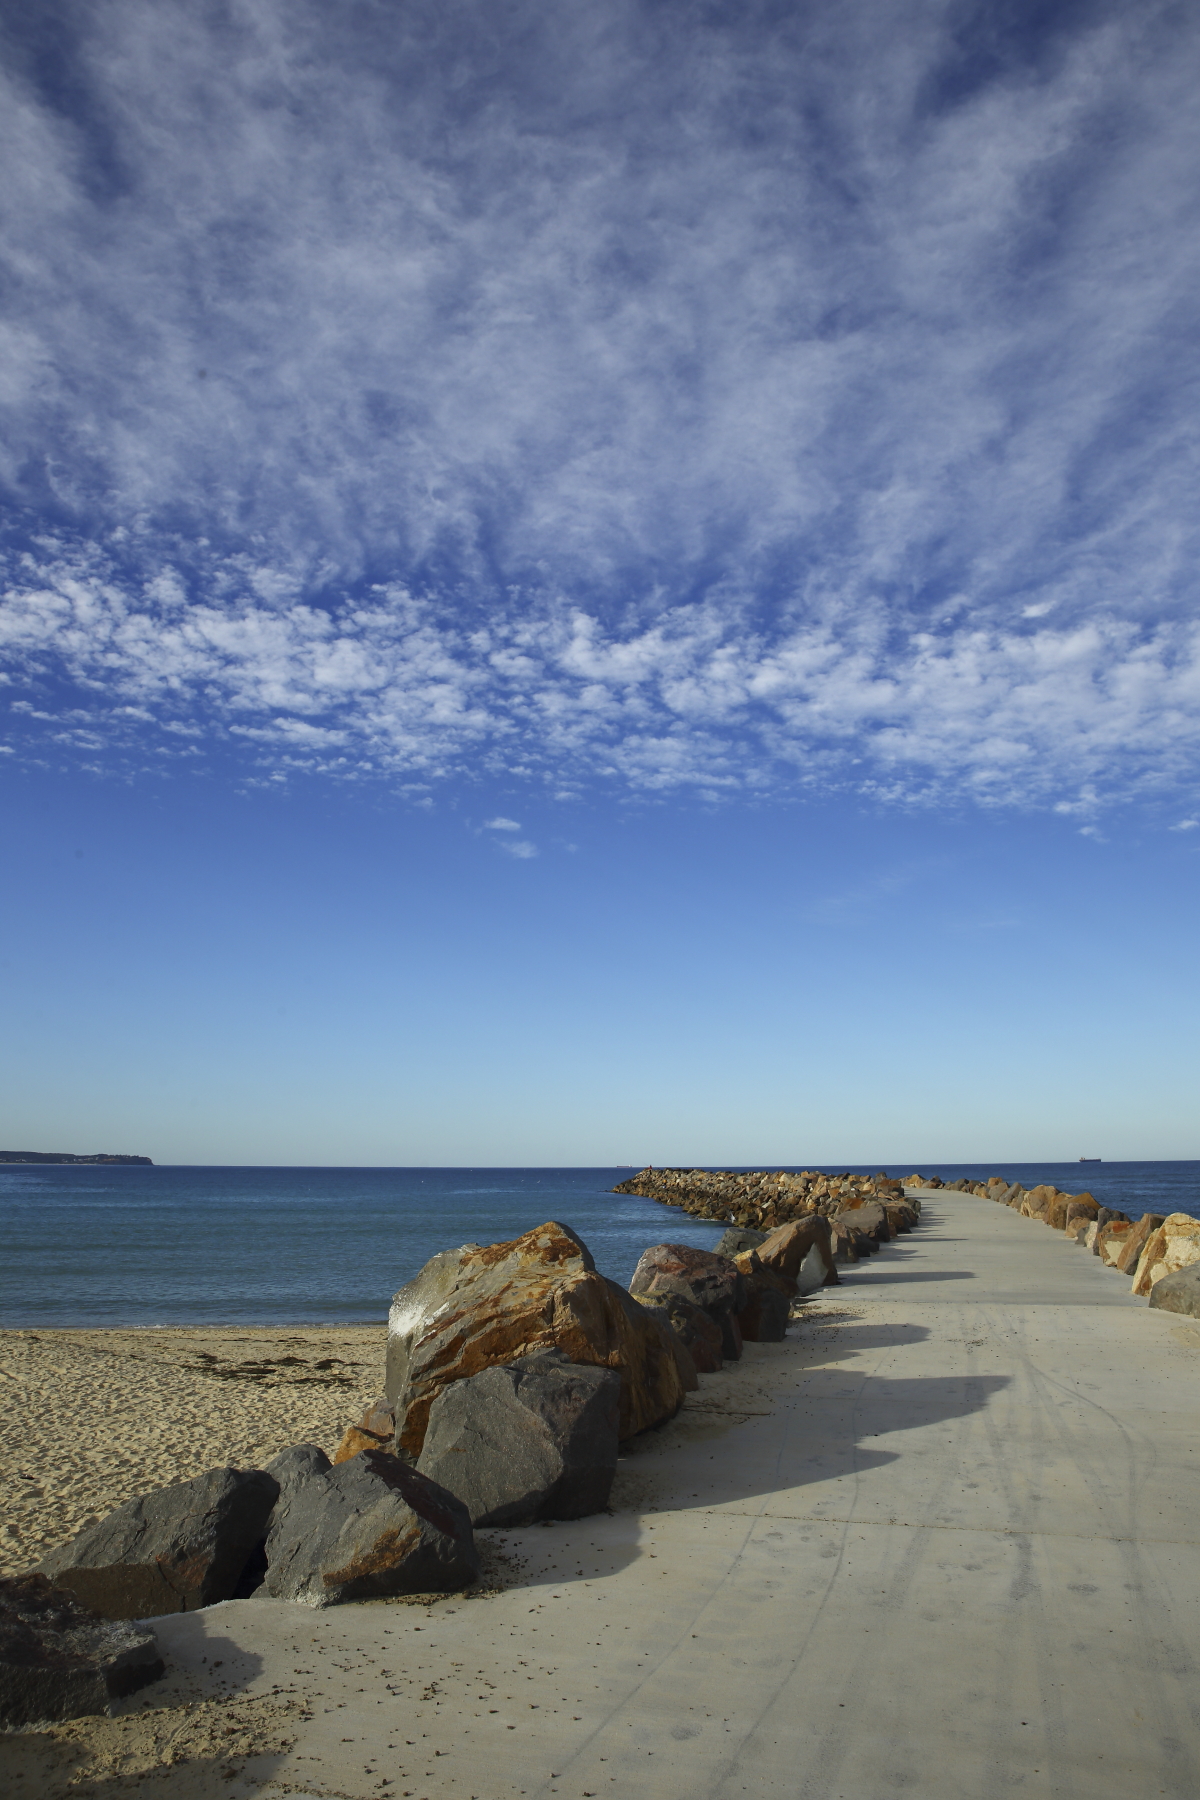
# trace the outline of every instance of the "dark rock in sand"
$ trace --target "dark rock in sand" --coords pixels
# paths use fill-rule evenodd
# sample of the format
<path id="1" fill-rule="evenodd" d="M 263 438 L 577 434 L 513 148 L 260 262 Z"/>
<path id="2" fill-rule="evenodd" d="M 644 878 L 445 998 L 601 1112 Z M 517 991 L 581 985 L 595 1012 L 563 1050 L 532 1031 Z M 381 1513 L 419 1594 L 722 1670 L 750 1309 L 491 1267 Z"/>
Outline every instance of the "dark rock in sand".
<path id="1" fill-rule="evenodd" d="M 744 1341 L 757 1342 L 782 1342 L 786 1332 L 790 1310 L 789 1299 L 779 1288 L 756 1284 L 752 1286 L 747 1304 L 735 1318 Z"/>
<path id="2" fill-rule="evenodd" d="M 519 1526 L 545 1519 L 577 1519 L 606 1509 L 617 1463 L 620 1381 L 616 1371 L 572 1363 L 558 1351 L 536 1354 L 449 1385 L 433 1400 L 418 1470 L 461 1499 L 474 1525 Z"/>
<path id="3" fill-rule="evenodd" d="M 639 1304 L 661 1316 L 670 1326 L 690 1356 L 695 1370 L 705 1374 L 719 1371 L 722 1365 L 720 1328 L 701 1307 L 677 1294 L 639 1295 Z"/>
<path id="4" fill-rule="evenodd" d="M 389 1453 L 369 1449 L 343 1463 L 298 1481 L 278 1503 L 266 1541 L 267 1572 L 261 1592 L 267 1596 L 322 1607 L 344 1602 L 413 1593 L 457 1590 L 475 1580 L 480 1566 L 467 1509 L 452 1493 Z"/>
<path id="5" fill-rule="evenodd" d="M 192 1610 L 235 1596 L 246 1562 L 262 1540 L 280 1489 L 269 1473 L 221 1468 L 132 1500 L 82 1532 L 73 1542 L 49 1554 L 38 1567 L 60 1588 L 71 1591 L 82 1604 L 106 1619 L 140 1618 Z"/>
<path id="6" fill-rule="evenodd" d="M 165 1668 L 153 1631 L 127 1623 L 100 1620 L 38 1573 L 0 1579 L 0 1726 L 10 1729 L 106 1712 L 112 1703 L 161 1678 Z"/>
<path id="7" fill-rule="evenodd" d="M 1200 1319 L 1200 1263 L 1194 1263 L 1160 1277 L 1149 1289 L 1149 1306 Z"/>

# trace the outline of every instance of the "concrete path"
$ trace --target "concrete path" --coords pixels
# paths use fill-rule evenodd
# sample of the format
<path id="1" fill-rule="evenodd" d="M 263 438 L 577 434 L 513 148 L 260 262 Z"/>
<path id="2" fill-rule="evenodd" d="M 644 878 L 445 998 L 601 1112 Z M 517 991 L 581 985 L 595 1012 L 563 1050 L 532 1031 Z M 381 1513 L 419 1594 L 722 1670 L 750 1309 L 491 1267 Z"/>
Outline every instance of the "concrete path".
<path id="1" fill-rule="evenodd" d="M 984 1800 L 1009 1795 L 1191 1800 L 1200 1794 L 1200 1492 L 1200 1329 L 1130 1298 L 1127 1281 L 1044 1226 L 972 1196 L 928 1194 L 924 1225 L 823 1293 L 781 1346 L 751 1346 L 739 1368 L 708 1378 L 675 1425 L 648 1437 L 622 1465 L 613 1516 L 494 1537 L 520 1581 L 497 1597 L 309 1613 L 274 1603 L 239 1602 L 163 1623 L 163 1641 L 194 1678 L 244 1694 L 307 1700 L 293 1752 L 252 1763 L 219 1791 L 469 1800 L 787 1796 L 789 1800 Z"/>

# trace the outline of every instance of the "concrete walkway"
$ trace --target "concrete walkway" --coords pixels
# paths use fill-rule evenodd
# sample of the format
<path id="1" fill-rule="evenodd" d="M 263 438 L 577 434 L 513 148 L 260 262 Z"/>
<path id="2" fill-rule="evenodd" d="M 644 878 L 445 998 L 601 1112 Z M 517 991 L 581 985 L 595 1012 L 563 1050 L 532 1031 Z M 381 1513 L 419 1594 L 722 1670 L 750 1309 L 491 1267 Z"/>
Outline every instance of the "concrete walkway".
<path id="1" fill-rule="evenodd" d="M 1200 1796 L 1200 1492 L 1200 1329 L 1130 1298 L 1127 1281 L 1044 1226 L 973 1196 L 927 1194 L 924 1225 L 820 1295 L 782 1346 L 751 1346 L 739 1368 L 708 1378 L 677 1422 L 638 1445 L 622 1465 L 613 1516 L 494 1536 L 520 1582 L 492 1598 L 309 1611 L 247 1601 L 162 1623 L 163 1642 L 196 1681 L 308 1698 L 294 1751 L 260 1761 L 219 1791 L 474 1800 L 787 1795 L 788 1800 L 984 1800 L 1013 1794 L 1123 1800 Z"/>

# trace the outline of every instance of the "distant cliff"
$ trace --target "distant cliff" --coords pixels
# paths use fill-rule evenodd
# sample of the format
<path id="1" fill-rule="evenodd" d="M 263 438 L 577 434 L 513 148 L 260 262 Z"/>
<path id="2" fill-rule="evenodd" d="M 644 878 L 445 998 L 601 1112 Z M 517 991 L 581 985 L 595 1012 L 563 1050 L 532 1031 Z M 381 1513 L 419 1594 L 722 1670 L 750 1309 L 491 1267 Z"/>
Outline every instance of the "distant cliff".
<path id="1" fill-rule="evenodd" d="M 43 1153 L 24 1151 L 0 1151 L 0 1164 L 59 1164 L 82 1165 L 112 1164 L 153 1166 L 150 1157 L 134 1155 L 100 1154 Z"/>

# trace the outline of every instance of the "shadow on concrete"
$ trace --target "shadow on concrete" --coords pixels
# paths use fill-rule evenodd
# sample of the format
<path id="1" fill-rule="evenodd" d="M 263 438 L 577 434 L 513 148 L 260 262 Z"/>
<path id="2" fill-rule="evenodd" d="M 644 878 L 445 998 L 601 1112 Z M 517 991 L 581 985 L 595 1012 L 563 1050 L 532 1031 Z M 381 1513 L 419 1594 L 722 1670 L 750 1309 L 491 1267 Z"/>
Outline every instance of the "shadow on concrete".
<path id="1" fill-rule="evenodd" d="M 969 1270 L 955 1271 L 906 1270 L 893 1265 L 871 1271 L 871 1285 L 912 1282 L 923 1283 L 970 1280 L 976 1279 L 975 1273 Z M 850 1288 L 855 1284 L 851 1281 L 844 1284 Z"/>
<path id="2" fill-rule="evenodd" d="M 662 1432 L 646 1434 L 624 1447 L 641 1480 L 640 1506 L 691 1510 L 778 1495 L 895 1462 L 905 1450 L 875 1448 L 870 1440 L 939 1425 L 983 1410 L 994 1395 L 1011 1385 L 1009 1375 L 960 1375 L 904 1378 L 872 1375 L 848 1366 L 813 1367 L 810 1378 L 786 1398 L 780 1395 L 770 1412 L 754 1412 L 733 1393 L 723 1400 L 711 1387 Z"/>
<path id="3" fill-rule="evenodd" d="M 839 1321 L 836 1332 L 827 1344 L 813 1345 L 814 1353 L 818 1355 L 822 1364 L 837 1361 L 843 1356 L 870 1350 L 900 1347 L 922 1342 L 930 1336 L 930 1329 L 926 1326 L 897 1321 L 882 1323 L 862 1321 Z"/>

